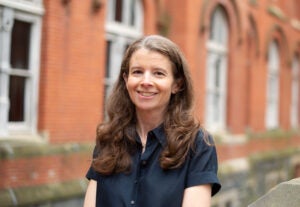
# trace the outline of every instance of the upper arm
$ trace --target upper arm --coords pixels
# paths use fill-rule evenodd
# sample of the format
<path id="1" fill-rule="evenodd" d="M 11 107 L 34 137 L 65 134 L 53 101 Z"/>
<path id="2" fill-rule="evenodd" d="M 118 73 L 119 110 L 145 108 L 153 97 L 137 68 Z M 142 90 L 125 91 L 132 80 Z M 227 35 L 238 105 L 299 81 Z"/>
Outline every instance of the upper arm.
<path id="1" fill-rule="evenodd" d="M 97 181 L 91 179 L 89 182 L 86 192 L 84 203 L 83 207 L 95 207 L 96 205 L 96 195 L 97 185 Z"/>
<path id="2" fill-rule="evenodd" d="M 186 183 L 185 187 L 187 188 L 195 186 L 199 186 L 207 184 L 210 184 L 211 188 L 211 196 L 215 195 L 219 191 L 221 187 L 217 174 L 218 168 L 218 164 L 217 153 L 215 145 L 208 145 L 204 139 L 204 135 L 200 132 L 197 136 L 196 143 L 196 148 L 191 154 L 188 165 L 188 172 L 186 178 Z M 208 139 L 212 139 L 210 135 Z"/>
<path id="3" fill-rule="evenodd" d="M 211 203 L 211 185 L 209 184 L 205 185 L 200 185 L 187 188 L 184 191 L 182 207 L 209 207 Z"/>

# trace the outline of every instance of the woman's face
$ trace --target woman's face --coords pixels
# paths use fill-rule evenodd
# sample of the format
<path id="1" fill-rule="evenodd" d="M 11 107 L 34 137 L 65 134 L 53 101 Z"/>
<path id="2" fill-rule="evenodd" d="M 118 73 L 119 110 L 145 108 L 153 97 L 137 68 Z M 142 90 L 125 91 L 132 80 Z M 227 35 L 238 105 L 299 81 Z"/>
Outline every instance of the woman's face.
<path id="1" fill-rule="evenodd" d="M 165 56 L 157 52 L 148 50 L 142 47 L 133 53 L 129 63 L 129 69 L 128 76 L 124 76 L 124 77 L 129 95 L 136 108 L 137 113 L 142 112 L 157 113 L 163 115 L 168 104 L 172 93 L 176 93 L 178 89 L 178 85 L 175 81 L 172 70 L 172 65 L 169 59 Z"/>

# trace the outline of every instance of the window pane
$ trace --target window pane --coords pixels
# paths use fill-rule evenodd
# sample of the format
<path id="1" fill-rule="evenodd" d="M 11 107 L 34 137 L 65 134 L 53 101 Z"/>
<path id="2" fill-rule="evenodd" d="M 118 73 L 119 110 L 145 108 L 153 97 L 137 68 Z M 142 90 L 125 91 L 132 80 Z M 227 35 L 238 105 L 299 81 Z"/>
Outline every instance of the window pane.
<path id="1" fill-rule="evenodd" d="M 220 75 L 222 75 L 219 73 L 221 72 L 220 69 L 221 64 L 220 66 L 221 61 L 220 58 L 218 58 L 215 63 L 215 84 L 216 88 L 219 88 L 221 84 L 220 83 L 220 77 L 221 79 Z"/>
<path id="2" fill-rule="evenodd" d="M 107 40 L 106 43 L 106 64 L 105 77 L 108 78 L 110 77 L 110 72 L 111 62 L 110 64 L 111 52 L 112 42 L 109 40 Z"/>
<path id="3" fill-rule="evenodd" d="M 12 32 L 11 41 L 11 50 L 10 63 L 12 67 L 12 68 L 27 69 L 28 69 L 29 57 L 30 34 L 31 24 L 23 21 L 15 20 Z"/>
<path id="4" fill-rule="evenodd" d="M 130 19 L 130 24 L 131 26 L 135 26 L 135 17 L 136 19 L 135 14 L 136 10 L 135 9 L 136 1 L 134 0 L 131 1 L 130 10 L 130 16 L 131 14 Z"/>
<path id="5" fill-rule="evenodd" d="M 279 51 L 277 44 L 274 40 L 269 46 L 268 53 L 268 60 L 267 89 L 267 93 L 266 118 L 265 116 L 266 122 L 266 127 L 269 128 L 273 128 L 278 127 L 279 121 L 278 113 L 279 105 L 279 77 L 278 73 L 280 64 Z"/>
<path id="6" fill-rule="evenodd" d="M 122 22 L 122 11 L 123 7 L 122 9 L 123 5 L 122 6 L 123 1 L 122 3 L 123 0 L 116 0 L 115 11 L 115 21 L 120 22 Z"/>
<path id="7" fill-rule="evenodd" d="M 215 123 L 220 121 L 220 103 L 221 99 L 220 101 L 220 96 L 218 92 L 215 92 L 213 95 L 213 113 L 214 111 L 213 116 L 213 120 Z"/>
<path id="8" fill-rule="evenodd" d="M 9 119 L 9 121 L 17 122 L 18 121 L 24 121 L 24 117 L 25 97 L 25 84 L 26 80 L 25 77 L 14 76 L 10 76 L 9 98 L 10 102 Z"/>
<path id="9" fill-rule="evenodd" d="M 212 16 L 211 17 L 210 36 L 210 40 L 212 40 L 221 44 L 222 45 L 227 45 L 227 41 L 228 27 L 226 14 L 225 10 L 221 7 L 217 7 Z"/>

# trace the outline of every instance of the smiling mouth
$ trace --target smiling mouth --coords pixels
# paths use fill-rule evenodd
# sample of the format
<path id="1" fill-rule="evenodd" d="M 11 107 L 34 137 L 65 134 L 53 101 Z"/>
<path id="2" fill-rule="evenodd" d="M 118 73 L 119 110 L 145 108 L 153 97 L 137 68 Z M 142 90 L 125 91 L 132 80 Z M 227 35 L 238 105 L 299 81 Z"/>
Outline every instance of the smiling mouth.
<path id="1" fill-rule="evenodd" d="M 150 97 L 156 94 L 157 93 L 151 92 L 146 92 L 138 91 L 139 94 L 145 97 Z"/>

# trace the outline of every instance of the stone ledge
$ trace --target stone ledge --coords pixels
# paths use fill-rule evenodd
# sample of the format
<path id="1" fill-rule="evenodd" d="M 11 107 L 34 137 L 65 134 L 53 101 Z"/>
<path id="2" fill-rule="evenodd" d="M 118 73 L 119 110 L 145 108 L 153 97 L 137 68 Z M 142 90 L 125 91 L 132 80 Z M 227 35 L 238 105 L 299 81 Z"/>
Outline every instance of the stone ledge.
<path id="1" fill-rule="evenodd" d="M 299 136 L 300 134 L 300 132 L 298 128 L 296 129 L 284 130 L 280 128 L 276 128 L 274 129 L 270 129 L 265 131 L 259 132 L 254 132 L 249 129 L 248 131 L 247 129 L 246 136 L 247 136 L 249 140 L 258 140 L 267 139 L 272 140 L 285 139 L 289 139 L 295 136 Z"/>
<path id="2" fill-rule="evenodd" d="M 0 191 L 0 199 L 1 207 L 18 206 L 30 206 L 38 204 L 53 202 L 61 200 L 65 200 L 69 198 L 76 197 L 83 197 L 85 193 L 87 185 L 87 180 L 83 178 L 78 180 L 68 181 L 59 183 L 55 183 L 37 186 L 24 187 L 12 189 L 6 189 Z"/>
<path id="3" fill-rule="evenodd" d="M 79 153 L 92 153 L 94 143 L 68 143 L 60 144 L 38 143 L 29 143 L 17 144 L 17 145 L 12 142 L 5 141 L 1 141 L 0 144 L 0 160 L 14 159 L 21 158 L 25 158 L 41 156 L 54 155 L 62 154 Z"/>
<path id="4" fill-rule="evenodd" d="M 292 163 L 296 163 L 300 162 L 300 157 L 292 157 L 296 155 L 300 156 L 300 148 L 292 147 L 291 147 L 281 150 L 274 150 L 259 152 L 254 154 L 248 155 L 248 157 L 237 158 L 224 161 L 219 164 L 219 175 L 224 176 L 230 174 L 232 174 L 242 172 L 248 172 L 254 164 L 259 162 L 276 160 L 287 157 L 291 157 L 294 158 L 293 159 Z"/>
<path id="5" fill-rule="evenodd" d="M 268 12 L 272 15 L 278 18 L 279 19 L 284 21 L 288 19 L 287 18 L 283 11 L 278 7 L 274 5 L 273 6 L 269 6 L 267 9 Z"/>
<path id="6" fill-rule="evenodd" d="M 249 207 L 299 207 L 300 201 L 300 178 L 296 178 L 286 182 L 284 182 L 278 185 L 272 189 L 265 195 L 253 203 L 248 206 Z"/>
<path id="7" fill-rule="evenodd" d="M 248 158 L 251 163 L 254 163 L 260 161 L 268 160 L 272 160 L 281 158 L 285 157 L 289 157 L 293 155 L 298 154 L 300 153 L 300 148 L 298 147 L 291 147 L 281 150 L 273 150 L 262 152 L 256 153 L 249 156 Z"/>

